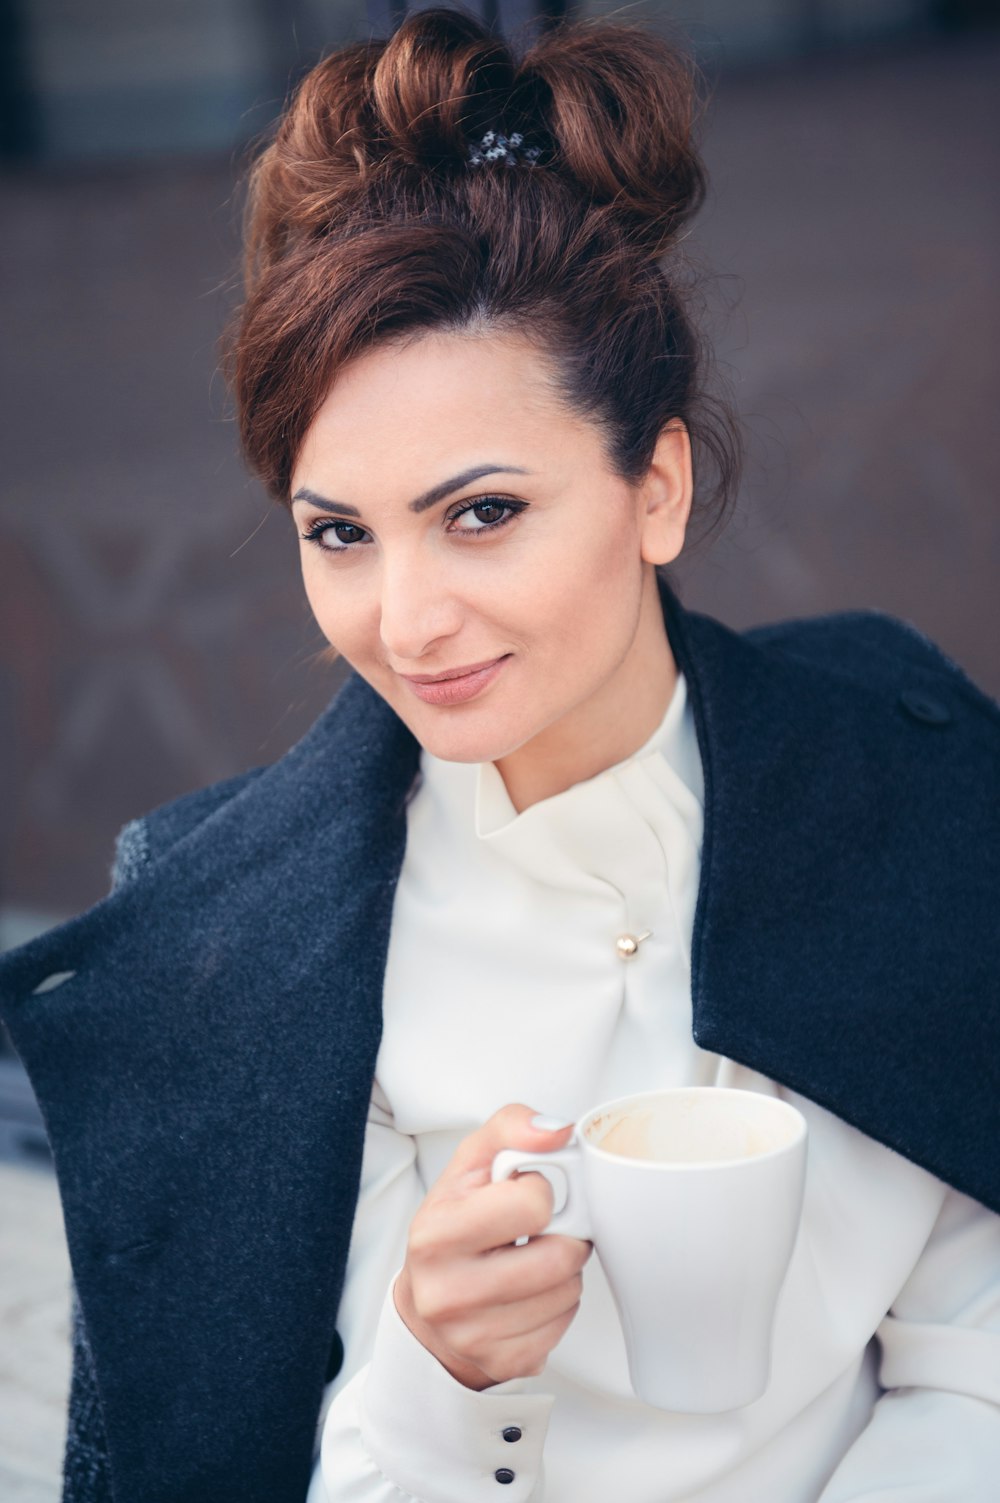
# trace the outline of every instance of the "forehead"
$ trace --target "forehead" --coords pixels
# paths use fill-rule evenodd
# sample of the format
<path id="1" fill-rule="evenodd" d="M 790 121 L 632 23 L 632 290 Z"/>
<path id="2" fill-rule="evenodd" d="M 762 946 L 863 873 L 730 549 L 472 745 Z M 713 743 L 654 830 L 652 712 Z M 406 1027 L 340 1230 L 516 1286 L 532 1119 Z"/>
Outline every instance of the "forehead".
<path id="1" fill-rule="evenodd" d="M 531 343 L 520 336 L 479 333 L 443 333 L 435 331 L 397 343 L 382 345 L 345 365 L 309 427 L 295 462 L 293 487 L 321 473 L 335 476 L 341 487 L 371 483 L 373 477 L 406 469 L 410 481 L 416 467 L 433 482 L 438 470 L 458 471 L 465 455 L 474 458 L 503 444 L 504 452 L 524 464 L 566 459 L 571 453 L 592 462 L 601 445 L 598 430 L 569 410 L 556 389 L 553 367 Z"/>

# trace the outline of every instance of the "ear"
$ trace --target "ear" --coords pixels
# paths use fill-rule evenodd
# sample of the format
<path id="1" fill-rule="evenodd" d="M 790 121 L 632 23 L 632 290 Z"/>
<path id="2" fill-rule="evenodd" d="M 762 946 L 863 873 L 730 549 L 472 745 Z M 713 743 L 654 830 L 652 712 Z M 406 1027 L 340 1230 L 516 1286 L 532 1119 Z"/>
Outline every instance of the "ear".
<path id="1" fill-rule="evenodd" d="M 674 418 L 661 430 L 649 469 L 640 486 L 644 507 L 641 520 L 641 557 L 653 565 L 670 563 L 680 554 L 683 545 L 692 502 L 693 474 L 690 439 L 686 426 L 680 418 Z"/>

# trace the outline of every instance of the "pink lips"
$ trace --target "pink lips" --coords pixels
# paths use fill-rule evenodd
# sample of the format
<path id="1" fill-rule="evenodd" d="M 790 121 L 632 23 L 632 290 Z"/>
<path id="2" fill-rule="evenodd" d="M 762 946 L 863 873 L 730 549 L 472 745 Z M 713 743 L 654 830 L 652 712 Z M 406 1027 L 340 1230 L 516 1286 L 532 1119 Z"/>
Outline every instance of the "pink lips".
<path id="1" fill-rule="evenodd" d="M 461 703 L 471 699 L 480 693 L 497 677 L 510 655 L 506 654 L 483 664 L 466 666 L 437 675 L 400 675 L 409 685 L 415 694 L 426 703 L 445 706 Z"/>

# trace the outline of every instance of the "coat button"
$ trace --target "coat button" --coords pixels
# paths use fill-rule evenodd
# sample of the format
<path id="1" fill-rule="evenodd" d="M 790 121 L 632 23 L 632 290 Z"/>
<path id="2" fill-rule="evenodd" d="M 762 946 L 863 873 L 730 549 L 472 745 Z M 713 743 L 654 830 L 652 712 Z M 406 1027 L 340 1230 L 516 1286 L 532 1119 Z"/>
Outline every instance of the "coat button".
<path id="1" fill-rule="evenodd" d="M 522 1435 L 522 1430 L 517 1426 L 508 1426 L 502 1430 L 502 1436 L 505 1441 L 513 1443 L 519 1440 Z"/>
<path id="2" fill-rule="evenodd" d="M 343 1365 L 344 1357 L 344 1348 L 342 1340 L 338 1332 L 334 1331 L 328 1356 L 324 1382 L 329 1383 L 338 1375 Z"/>
<path id="3" fill-rule="evenodd" d="M 944 703 L 920 691 L 908 690 L 900 694 L 899 701 L 906 712 L 914 719 L 923 724 L 934 726 L 943 726 L 951 723 L 953 719 L 952 712 Z"/>
<path id="4" fill-rule="evenodd" d="M 52 973 L 36 986 L 31 994 L 35 996 L 44 994 L 57 988 L 76 975 L 74 970 Z"/>
<path id="5" fill-rule="evenodd" d="M 515 1479 L 515 1473 L 508 1468 L 500 1468 L 495 1473 L 495 1478 L 499 1483 L 506 1484 L 512 1483 Z"/>

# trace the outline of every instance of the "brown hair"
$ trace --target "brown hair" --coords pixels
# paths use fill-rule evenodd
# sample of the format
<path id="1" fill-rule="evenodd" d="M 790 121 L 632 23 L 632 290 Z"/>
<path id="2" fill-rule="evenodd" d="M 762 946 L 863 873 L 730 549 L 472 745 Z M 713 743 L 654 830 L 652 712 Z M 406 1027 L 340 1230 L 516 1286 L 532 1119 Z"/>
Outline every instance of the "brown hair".
<path id="1" fill-rule="evenodd" d="M 700 503 L 706 483 L 719 515 L 732 495 L 739 465 L 739 433 L 725 406 L 705 390 L 706 352 L 688 310 L 677 238 L 704 196 L 704 170 L 692 139 L 697 97 L 695 72 L 684 52 L 634 24 L 579 21 L 559 23 L 517 57 L 511 46 L 464 12 L 443 7 L 410 13 L 390 39 L 348 45 L 325 58 L 305 76 L 250 175 L 246 222 L 245 300 L 223 342 L 246 458 L 273 497 L 287 503 L 294 459 L 307 429 L 344 362 L 382 342 L 434 330 L 491 329 L 525 335 L 550 358 L 560 393 L 571 408 L 602 427 L 610 465 L 623 479 L 637 480 L 647 471 L 660 430 L 672 418 L 682 418 L 691 433 Z M 493 128 L 542 148 L 536 164 L 468 163 L 469 144 Z"/>

